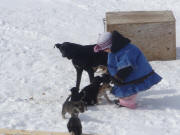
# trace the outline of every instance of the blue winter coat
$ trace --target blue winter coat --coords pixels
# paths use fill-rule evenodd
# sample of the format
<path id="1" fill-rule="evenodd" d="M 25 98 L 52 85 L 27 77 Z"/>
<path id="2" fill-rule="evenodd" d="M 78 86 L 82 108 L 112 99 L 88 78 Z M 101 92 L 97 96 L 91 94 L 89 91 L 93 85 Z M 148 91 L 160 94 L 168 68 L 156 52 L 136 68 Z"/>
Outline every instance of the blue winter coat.
<path id="1" fill-rule="evenodd" d="M 111 40 L 115 42 L 112 42 L 112 45 L 113 44 L 111 49 L 113 53 L 109 53 L 108 56 L 108 70 L 111 76 L 115 76 L 118 71 L 124 68 L 129 67 L 131 66 L 133 70 L 132 71 L 124 80 L 125 84 L 126 83 L 136 80 L 145 76 L 154 70 L 152 68 L 151 66 L 147 60 L 144 55 L 140 50 L 139 48 L 138 48 L 134 45 L 128 42 L 127 44 L 120 45 L 121 47 L 117 46 L 119 42 L 120 41 L 117 42 L 117 34 L 120 34 L 115 32 L 116 33 L 112 35 L 114 36 L 115 35 L 116 37 Z M 125 97 L 133 95 L 141 91 L 144 91 L 148 89 L 154 85 L 161 81 L 162 78 L 156 73 L 154 72 L 153 74 L 149 76 L 141 82 L 136 84 L 129 84 L 121 86 L 114 86 L 112 92 L 115 96 L 120 97 Z"/>

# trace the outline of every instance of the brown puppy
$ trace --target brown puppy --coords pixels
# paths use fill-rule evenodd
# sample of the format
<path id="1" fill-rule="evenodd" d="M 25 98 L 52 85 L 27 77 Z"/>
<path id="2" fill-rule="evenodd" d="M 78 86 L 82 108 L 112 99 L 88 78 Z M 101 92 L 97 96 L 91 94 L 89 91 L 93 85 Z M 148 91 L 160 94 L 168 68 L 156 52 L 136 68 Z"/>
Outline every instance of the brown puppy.
<path id="1" fill-rule="evenodd" d="M 108 83 L 104 83 L 104 84 L 101 85 L 103 86 L 100 86 L 97 98 L 97 102 L 99 103 L 99 100 L 103 95 L 109 103 L 113 103 L 112 102 L 109 98 L 106 92 L 109 91 L 113 90 L 112 89 L 112 85 L 111 87 Z"/>
<path id="2" fill-rule="evenodd" d="M 98 66 L 93 68 L 94 72 L 100 73 L 103 74 L 107 74 L 108 73 L 107 66 L 101 65 Z"/>
<path id="3" fill-rule="evenodd" d="M 108 72 L 107 66 L 101 65 L 99 65 L 96 70 L 97 73 L 101 73 L 102 74 L 103 82 L 103 83 L 99 88 L 97 99 L 98 104 L 99 102 L 100 97 L 104 96 L 109 103 L 113 103 L 112 102 L 107 95 L 107 93 L 105 92 L 110 91 L 112 90 L 112 86 L 110 86 L 111 81 L 111 77 L 109 73 Z"/>
<path id="4" fill-rule="evenodd" d="M 69 101 L 69 100 L 71 96 L 69 96 L 64 103 L 62 109 L 62 113 L 61 113 L 63 118 L 65 119 L 65 114 L 68 113 L 72 115 L 74 112 L 75 109 L 77 112 L 77 113 L 81 113 L 79 112 L 83 113 L 85 111 L 85 107 L 83 102 L 81 101 L 75 101 L 77 102 Z"/>

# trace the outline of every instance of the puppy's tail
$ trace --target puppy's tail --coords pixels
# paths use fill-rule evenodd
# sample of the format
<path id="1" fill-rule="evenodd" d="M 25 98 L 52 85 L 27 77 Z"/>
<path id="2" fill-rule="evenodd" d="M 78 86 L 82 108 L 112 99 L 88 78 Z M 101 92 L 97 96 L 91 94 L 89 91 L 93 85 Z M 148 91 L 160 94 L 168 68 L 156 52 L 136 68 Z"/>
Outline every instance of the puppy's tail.
<path id="1" fill-rule="evenodd" d="M 66 100 L 65 102 L 68 102 L 71 97 L 71 95 L 69 95 Z"/>

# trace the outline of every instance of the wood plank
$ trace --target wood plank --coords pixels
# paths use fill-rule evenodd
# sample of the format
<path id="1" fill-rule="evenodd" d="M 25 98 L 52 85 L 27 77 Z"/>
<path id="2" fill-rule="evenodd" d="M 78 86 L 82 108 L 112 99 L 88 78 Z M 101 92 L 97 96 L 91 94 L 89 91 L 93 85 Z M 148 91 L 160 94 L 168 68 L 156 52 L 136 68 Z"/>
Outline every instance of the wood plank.
<path id="1" fill-rule="evenodd" d="M 0 135 L 2 134 L 9 135 L 71 135 L 69 133 L 61 132 L 54 132 L 42 131 L 38 131 L 24 130 L 11 129 L 7 129 L 4 128 L 0 129 Z M 82 134 L 85 135 L 92 135 L 90 134 Z"/>
<path id="2" fill-rule="evenodd" d="M 139 23 L 153 23 L 157 22 L 155 23 L 164 22 L 173 22 L 171 21 L 175 22 L 175 18 L 172 11 L 128 11 L 122 12 L 122 11 L 120 12 L 108 12 L 106 13 L 107 23 L 112 25 L 113 24 L 130 24 L 134 23 L 132 24 Z"/>

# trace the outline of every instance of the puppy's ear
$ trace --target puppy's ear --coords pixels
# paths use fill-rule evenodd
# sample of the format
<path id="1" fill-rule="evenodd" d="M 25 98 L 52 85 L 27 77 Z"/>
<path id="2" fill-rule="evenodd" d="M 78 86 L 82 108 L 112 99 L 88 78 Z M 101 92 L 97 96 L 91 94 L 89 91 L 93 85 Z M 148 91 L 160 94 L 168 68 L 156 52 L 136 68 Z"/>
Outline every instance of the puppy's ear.
<path id="1" fill-rule="evenodd" d="M 59 48 L 63 45 L 59 43 L 58 43 L 54 45 L 54 49 L 55 47 L 58 48 Z"/>
<path id="2" fill-rule="evenodd" d="M 73 87 L 69 90 L 72 92 L 79 92 L 79 89 L 77 87 Z"/>
<path id="3" fill-rule="evenodd" d="M 75 107 L 72 109 L 72 116 L 78 116 L 79 112 L 80 112 L 79 108 Z"/>

